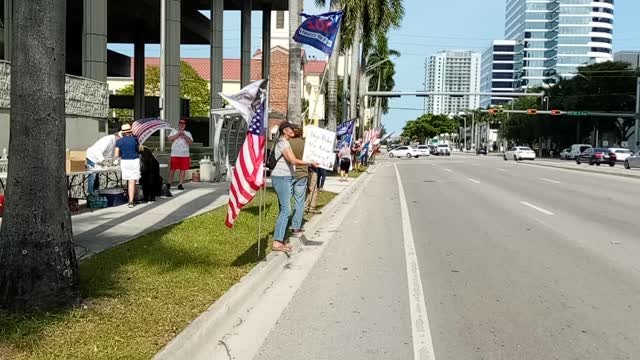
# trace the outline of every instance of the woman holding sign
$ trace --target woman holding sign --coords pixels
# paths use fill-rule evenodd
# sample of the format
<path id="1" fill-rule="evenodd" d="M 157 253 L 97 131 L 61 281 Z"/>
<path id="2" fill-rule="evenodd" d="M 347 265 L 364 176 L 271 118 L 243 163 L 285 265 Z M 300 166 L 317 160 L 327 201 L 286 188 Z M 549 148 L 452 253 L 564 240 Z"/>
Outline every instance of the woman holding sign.
<path id="1" fill-rule="evenodd" d="M 291 248 L 284 240 L 291 210 L 292 183 L 294 178 L 295 166 L 316 166 L 317 164 L 297 159 L 290 146 L 289 139 L 295 137 L 294 129 L 298 126 L 285 121 L 279 127 L 280 137 L 274 148 L 273 154 L 269 156 L 274 158 L 276 164 L 271 172 L 272 184 L 278 196 L 279 208 L 279 213 L 275 227 L 273 238 L 272 250 L 277 251 L 290 252 Z"/>

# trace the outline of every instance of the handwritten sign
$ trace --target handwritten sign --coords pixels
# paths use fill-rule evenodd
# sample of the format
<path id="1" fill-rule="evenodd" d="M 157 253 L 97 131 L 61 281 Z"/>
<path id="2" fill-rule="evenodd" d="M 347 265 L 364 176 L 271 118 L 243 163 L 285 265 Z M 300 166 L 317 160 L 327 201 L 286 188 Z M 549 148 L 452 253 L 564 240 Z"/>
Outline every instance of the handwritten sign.
<path id="1" fill-rule="evenodd" d="M 330 131 L 313 126 L 306 126 L 305 129 L 306 136 L 305 141 L 305 148 L 303 156 L 303 161 L 315 162 L 319 163 L 321 168 L 329 170 L 333 170 L 336 156 L 333 150 L 336 137 L 335 132 Z"/>

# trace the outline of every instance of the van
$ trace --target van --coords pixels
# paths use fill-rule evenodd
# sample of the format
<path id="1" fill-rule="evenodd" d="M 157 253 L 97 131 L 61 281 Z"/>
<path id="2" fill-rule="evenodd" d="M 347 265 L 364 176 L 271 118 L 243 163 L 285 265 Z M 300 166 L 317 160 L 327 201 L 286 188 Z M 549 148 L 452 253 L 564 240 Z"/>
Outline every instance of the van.
<path id="1" fill-rule="evenodd" d="M 570 151 L 569 155 L 569 159 L 575 159 L 586 150 L 590 148 L 592 148 L 592 146 L 588 144 L 573 144 Z"/>

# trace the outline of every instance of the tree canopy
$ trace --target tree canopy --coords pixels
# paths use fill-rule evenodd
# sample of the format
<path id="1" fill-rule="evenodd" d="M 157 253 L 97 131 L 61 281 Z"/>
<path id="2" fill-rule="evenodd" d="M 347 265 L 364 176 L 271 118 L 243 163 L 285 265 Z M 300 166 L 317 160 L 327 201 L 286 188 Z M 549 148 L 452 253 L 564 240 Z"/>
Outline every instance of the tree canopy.
<path id="1" fill-rule="evenodd" d="M 450 133 L 456 133 L 458 130 L 458 122 L 446 115 L 439 115 L 425 114 L 414 120 L 408 121 L 403 128 L 402 137 L 412 141 L 419 141 L 421 142 L 441 134 Z"/>

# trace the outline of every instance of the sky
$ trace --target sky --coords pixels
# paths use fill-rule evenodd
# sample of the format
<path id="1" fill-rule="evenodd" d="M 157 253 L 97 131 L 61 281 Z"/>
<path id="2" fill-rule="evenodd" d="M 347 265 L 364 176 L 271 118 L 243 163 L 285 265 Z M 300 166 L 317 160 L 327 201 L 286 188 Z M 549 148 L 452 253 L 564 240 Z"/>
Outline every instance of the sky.
<path id="1" fill-rule="evenodd" d="M 426 57 L 439 51 L 453 49 L 482 51 L 490 46 L 492 40 L 504 38 L 505 0 L 405 0 L 405 16 L 399 29 L 392 30 L 389 35 L 389 47 L 402 53 L 400 57 L 394 60 L 396 69 L 395 90 L 402 91 L 416 91 L 424 88 L 424 62 Z M 640 12 L 640 0 L 616 0 L 613 51 L 626 50 L 640 50 L 640 29 L 637 25 L 637 16 Z M 423 111 L 423 99 L 414 97 L 392 98 L 390 104 L 390 112 L 383 117 L 383 124 L 388 131 L 400 132 L 406 121 L 419 117 Z M 226 11 L 224 17 L 224 57 L 240 58 L 240 12 Z M 255 11 L 252 17 L 252 52 L 260 48 L 261 14 Z M 182 46 L 181 57 L 209 57 L 208 46 Z M 132 56 L 133 50 L 132 45 L 110 44 L 109 48 Z M 316 13 L 327 9 L 320 9 L 316 7 L 313 0 L 304 0 L 305 12 Z M 147 56 L 159 56 L 159 45 L 147 45 Z M 316 50 L 305 46 L 307 53 L 320 59 L 325 59 L 323 54 Z"/>

